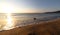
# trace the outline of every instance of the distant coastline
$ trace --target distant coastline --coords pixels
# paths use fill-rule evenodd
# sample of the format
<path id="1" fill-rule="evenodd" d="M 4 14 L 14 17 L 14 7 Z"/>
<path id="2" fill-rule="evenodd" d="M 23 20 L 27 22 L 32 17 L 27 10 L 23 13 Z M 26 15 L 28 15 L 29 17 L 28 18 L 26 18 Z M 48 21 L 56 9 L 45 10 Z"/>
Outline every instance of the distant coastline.
<path id="1" fill-rule="evenodd" d="M 44 12 L 47 14 L 56 13 L 60 13 L 60 9 L 59 11 L 48 12 Z"/>

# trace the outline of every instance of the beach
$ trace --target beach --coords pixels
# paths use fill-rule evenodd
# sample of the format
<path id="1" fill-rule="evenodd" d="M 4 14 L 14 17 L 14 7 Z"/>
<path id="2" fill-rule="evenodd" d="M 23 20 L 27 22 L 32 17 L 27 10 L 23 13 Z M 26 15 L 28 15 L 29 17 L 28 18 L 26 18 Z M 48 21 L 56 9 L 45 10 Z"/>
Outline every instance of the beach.
<path id="1" fill-rule="evenodd" d="M 52 20 L 40 23 L 39 25 L 39 23 L 37 24 L 24 26 L 22 27 L 18 27 L 10 30 L 6 30 L 0 31 L 0 35 L 60 35 L 60 18 L 58 19 Z"/>
<path id="2" fill-rule="evenodd" d="M 60 0 L 0 0 L 0 35 L 60 35 Z"/>

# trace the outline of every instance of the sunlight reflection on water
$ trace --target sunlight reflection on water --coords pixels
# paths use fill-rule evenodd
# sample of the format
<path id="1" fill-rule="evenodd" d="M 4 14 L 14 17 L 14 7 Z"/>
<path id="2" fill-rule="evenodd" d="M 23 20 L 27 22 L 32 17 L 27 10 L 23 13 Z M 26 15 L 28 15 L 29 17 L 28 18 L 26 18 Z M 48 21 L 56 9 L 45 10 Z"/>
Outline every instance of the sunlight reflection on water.
<path id="1" fill-rule="evenodd" d="M 8 30 L 13 29 L 15 24 L 14 25 L 14 21 L 11 15 L 11 13 L 7 13 L 4 18 L 3 15 L 1 19 L 0 17 L 0 30 Z"/>
<path id="2" fill-rule="evenodd" d="M 6 17 L 7 15 L 6 24 L 3 28 L 3 30 L 8 30 L 14 28 L 14 23 L 10 13 L 7 13 Z"/>

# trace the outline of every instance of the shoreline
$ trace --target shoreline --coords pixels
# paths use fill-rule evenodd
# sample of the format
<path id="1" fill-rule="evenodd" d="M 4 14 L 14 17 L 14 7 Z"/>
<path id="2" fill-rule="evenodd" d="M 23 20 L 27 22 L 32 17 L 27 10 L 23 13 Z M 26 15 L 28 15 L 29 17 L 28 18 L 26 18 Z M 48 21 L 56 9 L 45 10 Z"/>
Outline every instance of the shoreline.
<path id="1" fill-rule="evenodd" d="M 17 26 L 13 28 L 8 30 L 11 30 L 15 28 L 23 27 L 33 25 L 44 24 L 44 22 L 46 23 L 49 22 L 55 21 L 60 19 L 60 18 L 56 18 L 58 19 L 47 20 L 49 21 L 41 21 L 36 20 L 36 21 L 30 24 L 29 22 L 27 25 L 24 25 L 20 26 L 22 25 L 18 26 Z M 0 30 L 1 31 L 9 31 L 7 30 Z"/>
<path id="2" fill-rule="evenodd" d="M 40 24 L 29 25 L 21 27 L 19 27 L 9 30 L 5 30 L 0 32 L 0 35 L 25 35 L 32 34 L 43 35 L 44 34 L 45 35 L 51 35 L 49 34 L 53 35 L 52 34 L 56 35 L 60 34 L 57 32 L 60 32 L 59 29 L 60 31 L 60 18 L 57 19 L 45 22 L 39 23 Z M 45 33 L 43 33 L 43 32 L 44 32 Z"/>

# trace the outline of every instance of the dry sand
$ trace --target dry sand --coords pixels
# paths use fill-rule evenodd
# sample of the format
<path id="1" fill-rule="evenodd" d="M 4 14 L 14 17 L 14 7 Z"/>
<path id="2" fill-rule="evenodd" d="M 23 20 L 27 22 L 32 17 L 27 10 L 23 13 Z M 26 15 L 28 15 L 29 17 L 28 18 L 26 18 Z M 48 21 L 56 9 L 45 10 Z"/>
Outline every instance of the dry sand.
<path id="1" fill-rule="evenodd" d="M 60 35 L 60 19 L 56 19 L 56 20 L 45 22 L 44 22 L 40 24 L 30 25 L 22 27 L 11 29 L 12 30 L 2 31 L 1 30 L 0 35 Z"/>

